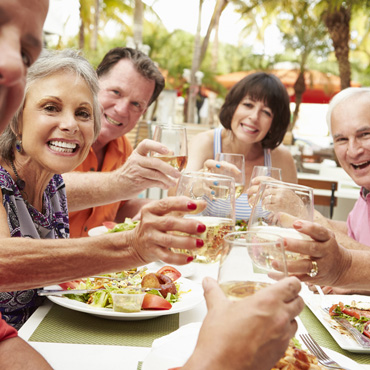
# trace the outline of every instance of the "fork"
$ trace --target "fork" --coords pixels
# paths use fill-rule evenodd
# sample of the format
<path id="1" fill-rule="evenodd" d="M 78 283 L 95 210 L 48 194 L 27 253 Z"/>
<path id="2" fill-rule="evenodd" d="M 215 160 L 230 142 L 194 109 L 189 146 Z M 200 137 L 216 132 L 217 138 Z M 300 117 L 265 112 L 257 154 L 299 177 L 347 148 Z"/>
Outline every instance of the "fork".
<path id="1" fill-rule="evenodd" d="M 300 334 L 300 337 L 304 343 L 313 355 L 315 355 L 320 363 L 328 368 L 333 369 L 352 370 L 354 369 L 349 369 L 341 366 L 327 355 L 318 344 L 311 336 L 310 334 Z"/>

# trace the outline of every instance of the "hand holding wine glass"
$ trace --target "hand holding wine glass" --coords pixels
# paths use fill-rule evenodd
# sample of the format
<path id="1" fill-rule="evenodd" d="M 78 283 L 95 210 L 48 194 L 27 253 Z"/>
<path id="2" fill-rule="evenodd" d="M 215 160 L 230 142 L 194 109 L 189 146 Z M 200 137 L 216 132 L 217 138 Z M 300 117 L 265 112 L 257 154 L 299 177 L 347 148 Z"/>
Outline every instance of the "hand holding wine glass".
<path id="1" fill-rule="evenodd" d="M 150 156 L 161 159 L 163 161 L 168 163 L 175 168 L 181 171 L 186 168 L 188 157 L 187 140 L 186 127 L 179 125 L 156 125 L 153 136 L 153 140 L 161 143 L 167 147 L 169 151 L 169 153 L 165 155 L 156 153 L 157 152 L 151 152 Z"/>
<path id="2" fill-rule="evenodd" d="M 260 231 L 272 233 L 282 237 L 297 239 L 311 239 L 306 235 L 298 232 L 293 226 L 294 221 L 298 219 L 302 220 L 313 221 L 314 208 L 313 205 L 313 189 L 311 188 L 295 184 L 287 183 L 276 181 L 262 181 L 256 196 L 256 205 L 253 209 L 248 224 L 248 230 L 253 231 Z M 288 259 L 296 259 L 300 256 L 294 253 L 288 253 Z"/>
<path id="3" fill-rule="evenodd" d="M 274 181 L 272 180 L 282 181 L 281 169 L 280 168 L 265 166 L 254 166 L 252 172 L 247 193 L 248 195 L 248 201 L 252 208 L 255 202 L 255 196 L 258 190 L 259 186 L 262 181 Z"/>
<path id="4" fill-rule="evenodd" d="M 228 153 L 217 153 L 214 160 L 207 160 L 204 164 L 204 168 L 209 171 L 213 173 L 218 173 L 227 176 L 233 177 L 235 181 L 235 195 L 237 199 L 243 192 L 245 188 L 245 159 L 244 155 L 240 154 Z"/>
<path id="5" fill-rule="evenodd" d="M 199 213 L 186 215 L 185 217 L 196 219 L 206 225 L 207 229 L 201 236 L 204 242 L 203 246 L 199 246 L 199 249 L 190 254 L 194 257 L 194 262 L 211 263 L 219 260 L 223 246 L 222 238 L 228 233 L 234 231 L 235 219 L 235 183 L 233 178 L 226 176 L 205 172 L 198 172 L 184 171 L 181 176 L 177 185 L 176 196 L 184 195 L 196 200 L 204 200 L 207 206 Z M 174 251 L 182 253 L 191 253 L 191 252 L 174 248 Z"/>

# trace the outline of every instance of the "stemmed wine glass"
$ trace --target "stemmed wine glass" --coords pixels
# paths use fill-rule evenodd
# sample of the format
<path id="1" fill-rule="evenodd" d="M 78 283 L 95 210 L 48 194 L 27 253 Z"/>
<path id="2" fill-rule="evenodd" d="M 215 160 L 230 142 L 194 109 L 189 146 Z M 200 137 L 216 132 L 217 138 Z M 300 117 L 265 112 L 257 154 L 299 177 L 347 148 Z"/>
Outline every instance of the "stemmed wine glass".
<path id="1" fill-rule="evenodd" d="M 266 232 L 261 232 L 247 231 L 231 233 L 224 237 L 224 242 L 225 246 L 221 257 L 218 274 L 218 282 L 227 297 L 232 300 L 238 300 L 253 294 L 257 291 L 271 284 L 274 280 L 264 275 L 269 272 L 276 280 L 287 275 L 286 257 L 283 244 L 283 239 L 277 235 Z"/>
<path id="2" fill-rule="evenodd" d="M 227 234 L 234 231 L 235 223 L 235 182 L 232 177 L 206 172 L 183 171 L 177 185 L 176 196 L 185 195 L 197 201 L 203 199 L 206 203 L 206 207 L 199 213 L 184 216 L 194 218 L 206 225 L 206 231 L 200 236 L 204 241 L 204 246 L 194 251 L 181 250 L 174 248 L 174 252 L 186 253 L 194 256 L 194 262 L 211 263 L 219 260 L 223 247 L 222 238 Z"/>
<path id="3" fill-rule="evenodd" d="M 186 128 L 181 125 L 156 125 L 154 131 L 153 136 L 153 140 L 161 143 L 169 149 L 169 153 L 165 155 L 152 152 L 149 154 L 153 157 L 161 159 L 163 161 L 168 163 L 172 166 L 180 171 L 186 168 L 188 158 L 187 137 Z"/>
<path id="4" fill-rule="evenodd" d="M 280 168 L 265 166 L 254 166 L 252 172 L 250 179 L 250 183 L 249 187 L 250 187 L 254 178 L 263 176 L 264 177 L 269 177 L 273 179 L 275 179 L 279 181 L 282 181 L 281 169 Z"/>
<path id="5" fill-rule="evenodd" d="M 256 196 L 256 205 L 252 210 L 248 225 L 248 230 L 256 232 L 265 232 L 272 233 L 281 237 L 285 237 L 289 238 L 311 240 L 309 236 L 299 232 L 293 228 L 293 222 L 297 219 L 313 221 L 314 208 L 313 197 L 313 189 L 305 186 L 277 181 L 262 181 Z M 297 259 L 297 253 L 287 252 L 288 259 Z"/>
<path id="6" fill-rule="evenodd" d="M 237 199 L 243 192 L 245 188 L 245 159 L 244 155 L 240 154 L 228 153 L 217 153 L 215 159 L 216 161 L 221 162 L 225 162 L 219 165 L 217 172 L 224 175 L 233 177 L 235 180 L 235 195 Z"/>

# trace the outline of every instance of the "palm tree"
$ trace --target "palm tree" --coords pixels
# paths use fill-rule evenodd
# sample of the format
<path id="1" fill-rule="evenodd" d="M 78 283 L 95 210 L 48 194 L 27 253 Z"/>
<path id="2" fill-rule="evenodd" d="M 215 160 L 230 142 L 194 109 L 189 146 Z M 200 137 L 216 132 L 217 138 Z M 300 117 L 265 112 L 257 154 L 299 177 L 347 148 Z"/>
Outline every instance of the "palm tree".
<path id="1" fill-rule="evenodd" d="M 196 95 L 199 88 L 198 83 L 196 78 L 196 74 L 199 70 L 203 61 L 205 57 L 209 42 L 212 31 L 217 23 L 218 23 L 222 13 L 230 0 L 217 0 L 211 20 L 207 30 L 206 36 L 205 36 L 201 45 L 200 41 L 201 21 L 201 13 L 204 0 L 199 0 L 199 12 L 196 36 L 195 37 L 193 58 L 191 70 L 190 75 L 190 83 L 188 98 L 187 118 L 187 122 L 194 122 L 195 110 Z"/>
<path id="2" fill-rule="evenodd" d="M 291 126 L 292 129 L 298 117 L 299 110 L 306 87 L 304 75 L 307 67 L 309 57 L 312 53 L 319 54 L 328 54 L 329 50 L 327 44 L 328 38 L 325 26 L 316 14 L 311 0 L 297 0 L 292 2 L 290 9 L 288 14 L 281 13 L 278 17 L 278 25 L 283 35 L 283 40 L 286 47 L 295 53 L 299 67 L 300 72 L 294 85 L 296 105 Z"/>
<path id="3" fill-rule="evenodd" d="M 351 68 L 349 60 L 350 23 L 352 8 L 352 1 L 347 1 L 327 0 L 323 0 L 318 4 L 319 10 L 323 5 L 326 9 L 321 13 L 324 22 L 329 32 L 333 45 L 335 54 L 338 64 L 341 81 L 341 89 L 343 89 L 350 86 L 351 76 Z"/>
<path id="4" fill-rule="evenodd" d="M 105 24 L 109 21 L 113 21 L 122 26 L 122 27 L 126 25 L 121 14 L 133 14 L 134 11 L 133 0 L 80 0 L 80 15 L 79 38 L 79 49 L 85 49 L 85 40 L 88 36 L 90 39 L 90 47 L 92 50 L 96 50 L 98 41 L 99 31 L 99 22 Z"/>
<path id="5" fill-rule="evenodd" d="M 350 44 L 351 21 L 353 14 L 363 10 L 370 10 L 370 0 L 320 0 L 317 5 L 317 8 L 321 15 L 331 37 L 339 69 L 339 73 L 341 80 L 341 88 L 343 89 L 350 86 L 351 78 L 351 67 L 349 59 Z"/>

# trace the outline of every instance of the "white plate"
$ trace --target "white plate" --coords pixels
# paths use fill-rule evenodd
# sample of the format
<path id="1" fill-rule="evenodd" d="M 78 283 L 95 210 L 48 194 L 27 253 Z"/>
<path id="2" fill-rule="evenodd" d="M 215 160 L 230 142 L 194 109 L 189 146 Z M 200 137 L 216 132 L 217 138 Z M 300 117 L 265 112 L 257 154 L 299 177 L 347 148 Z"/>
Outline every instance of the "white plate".
<path id="1" fill-rule="evenodd" d="M 93 228 L 89 230 L 88 231 L 88 235 L 91 236 L 96 236 L 104 234 L 108 231 L 108 228 L 104 226 L 100 226 L 98 227 Z"/>
<path id="2" fill-rule="evenodd" d="M 116 312 L 111 309 L 105 308 L 96 308 L 84 303 L 80 302 L 65 297 L 47 296 L 51 301 L 59 305 L 73 310 L 82 312 L 107 319 L 132 321 L 133 320 L 143 320 L 186 311 L 191 309 L 203 301 L 203 289 L 200 285 L 182 277 L 177 280 L 180 284 L 180 290 L 189 293 L 183 293 L 181 296 L 181 300 L 173 304 L 171 310 L 143 310 L 139 312 L 129 313 Z M 49 286 L 44 289 L 58 289 L 58 286 Z"/>
<path id="3" fill-rule="evenodd" d="M 168 335 L 154 341 L 151 350 L 144 360 L 142 366 L 142 370 L 166 370 L 170 368 L 183 366 L 192 353 L 195 347 L 201 325 L 201 323 L 193 323 L 181 327 L 176 331 Z M 332 350 L 322 347 L 326 354 L 341 365 L 350 369 L 357 370 L 363 370 L 364 368 L 356 362 L 341 354 Z M 299 318 L 297 318 L 298 328 L 295 338 L 302 344 L 302 349 L 307 349 L 300 339 L 299 334 L 307 334 L 307 330 L 302 323 Z"/>
<path id="4" fill-rule="evenodd" d="M 353 337 L 348 333 L 333 319 L 322 308 L 330 307 L 336 303 L 342 302 L 345 304 L 350 304 L 353 300 L 357 301 L 368 302 L 370 301 L 370 297 L 361 295 L 326 295 L 323 303 L 321 296 L 318 294 L 314 294 L 307 289 L 302 293 L 302 297 L 309 308 L 328 331 L 333 338 L 342 349 L 355 353 L 370 353 L 370 348 L 366 348 L 359 345 Z"/>

